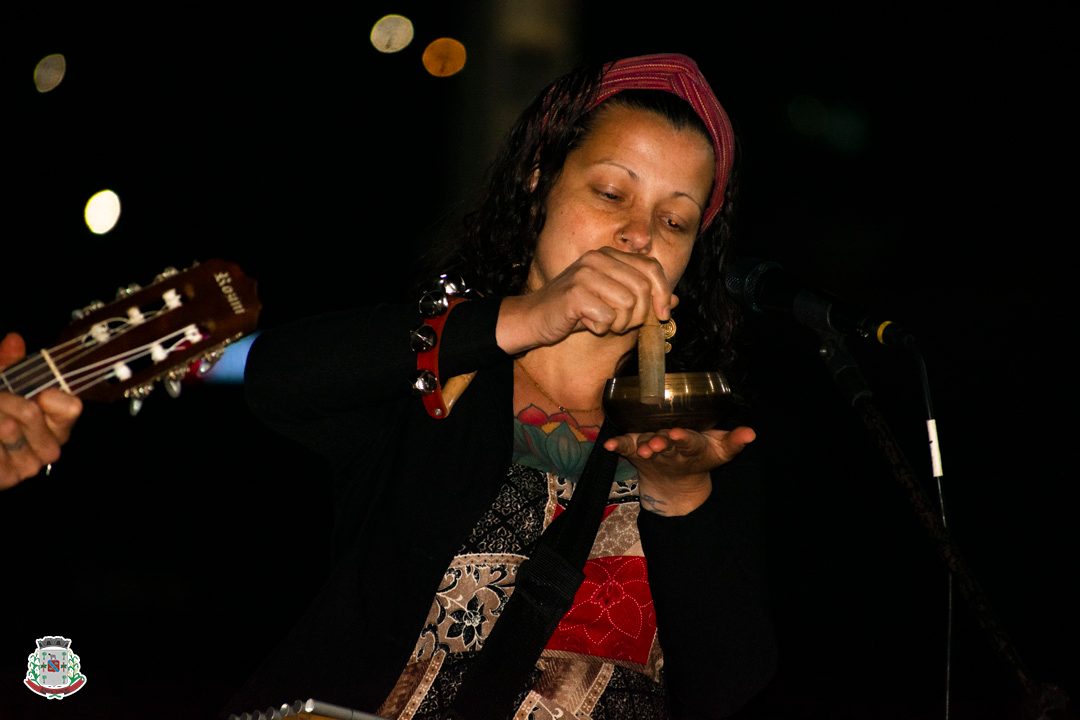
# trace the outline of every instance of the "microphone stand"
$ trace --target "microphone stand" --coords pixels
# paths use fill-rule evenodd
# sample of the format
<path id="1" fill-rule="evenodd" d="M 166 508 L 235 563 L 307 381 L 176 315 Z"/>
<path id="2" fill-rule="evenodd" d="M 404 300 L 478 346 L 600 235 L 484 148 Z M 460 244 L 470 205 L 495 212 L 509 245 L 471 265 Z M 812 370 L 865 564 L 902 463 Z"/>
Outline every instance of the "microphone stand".
<path id="1" fill-rule="evenodd" d="M 935 544 L 943 562 L 973 611 L 979 625 L 987 634 L 995 650 L 1012 670 L 1024 693 L 1026 700 L 1025 710 L 1031 720 L 1071 720 L 1076 717 L 1069 708 L 1069 698 L 1063 690 L 1051 684 L 1041 684 L 1034 681 L 995 615 L 977 580 L 973 577 L 942 519 L 923 489 L 885 419 L 872 401 L 872 393 L 856 362 L 847 350 L 839 333 L 817 330 L 821 342 L 819 353 L 837 386 L 858 414 L 881 450 L 895 478 L 906 490 L 918 518 Z"/>

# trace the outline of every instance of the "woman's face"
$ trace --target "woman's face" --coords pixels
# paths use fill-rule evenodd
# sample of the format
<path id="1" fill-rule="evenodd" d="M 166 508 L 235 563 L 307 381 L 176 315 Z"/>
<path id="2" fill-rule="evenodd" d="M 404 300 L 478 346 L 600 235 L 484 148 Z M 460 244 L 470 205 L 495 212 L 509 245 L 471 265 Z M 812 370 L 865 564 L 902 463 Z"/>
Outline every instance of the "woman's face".
<path id="1" fill-rule="evenodd" d="M 653 257 L 662 265 L 672 291 L 687 266 L 713 182 L 714 162 L 713 149 L 708 139 L 694 128 L 675 129 L 665 117 L 654 112 L 617 105 L 602 109 L 593 129 L 581 145 L 568 154 L 561 173 L 547 199 L 547 215 L 529 271 L 528 286 L 532 291 L 544 286 L 587 251 L 606 246 Z"/>

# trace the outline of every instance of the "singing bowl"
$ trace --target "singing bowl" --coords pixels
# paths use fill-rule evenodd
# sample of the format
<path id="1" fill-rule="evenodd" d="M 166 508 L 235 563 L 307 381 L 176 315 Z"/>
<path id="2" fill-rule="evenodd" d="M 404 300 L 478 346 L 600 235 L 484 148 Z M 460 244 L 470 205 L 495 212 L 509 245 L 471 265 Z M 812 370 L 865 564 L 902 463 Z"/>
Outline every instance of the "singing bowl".
<path id="1" fill-rule="evenodd" d="M 628 376 L 609 378 L 605 386 L 602 402 L 605 414 L 623 432 L 648 432 L 668 428 L 680 427 L 700 431 L 718 427 L 728 429 L 734 427 L 743 408 L 723 374 L 716 371 L 666 373 L 664 377 L 664 393 L 659 402 L 642 402 L 639 376 Z"/>

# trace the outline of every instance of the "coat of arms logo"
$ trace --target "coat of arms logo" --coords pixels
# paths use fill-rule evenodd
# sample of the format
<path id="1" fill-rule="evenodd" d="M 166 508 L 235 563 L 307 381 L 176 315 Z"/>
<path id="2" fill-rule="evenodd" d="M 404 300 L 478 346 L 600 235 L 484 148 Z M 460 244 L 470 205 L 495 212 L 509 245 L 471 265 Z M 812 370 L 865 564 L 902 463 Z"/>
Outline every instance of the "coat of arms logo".
<path id="1" fill-rule="evenodd" d="M 49 699 L 62 699 L 76 692 L 86 684 L 86 676 L 80 673 L 80 659 L 71 649 L 71 639 L 50 636 L 37 639 L 37 649 L 28 656 L 28 671 L 24 683 L 35 693 Z"/>

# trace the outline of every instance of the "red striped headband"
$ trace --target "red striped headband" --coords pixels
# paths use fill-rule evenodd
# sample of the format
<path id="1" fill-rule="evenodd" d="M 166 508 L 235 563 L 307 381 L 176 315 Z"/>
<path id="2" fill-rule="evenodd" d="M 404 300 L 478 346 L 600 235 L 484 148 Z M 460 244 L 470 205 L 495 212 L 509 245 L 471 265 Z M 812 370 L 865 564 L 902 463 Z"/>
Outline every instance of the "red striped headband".
<path id="1" fill-rule="evenodd" d="M 734 133 L 728 117 L 694 60 L 682 54 L 654 54 L 616 60 L 607 66 L 591 109 L 619 92 L 626 90 L 661 90 L 670 92 L 688 102 L 706 126 L 713 145 L 716 165 L 713 191 L 702 218 L 701 231 L 705 230 L 711 223 L 722 206 L 725 188 L 728 181 L 733 161 Z"/>

